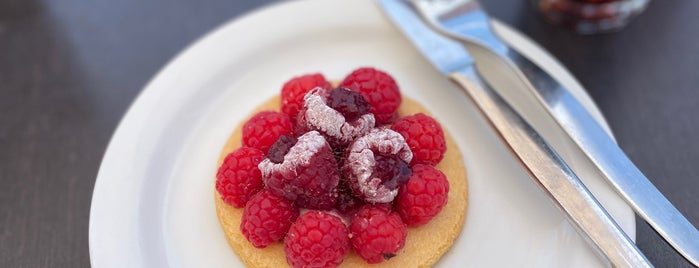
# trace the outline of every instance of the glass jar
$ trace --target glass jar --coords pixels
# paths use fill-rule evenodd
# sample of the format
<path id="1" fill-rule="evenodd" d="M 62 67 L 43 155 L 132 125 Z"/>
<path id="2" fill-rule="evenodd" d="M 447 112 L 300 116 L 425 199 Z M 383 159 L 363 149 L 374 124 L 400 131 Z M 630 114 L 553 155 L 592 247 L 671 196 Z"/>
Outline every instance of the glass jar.
<path id="1" fill-rule="evenodd" d="M 630 19 L 642 11 L 647 5 L 650 0 L 533 0 L 535 4 L 546 20 L 552 23 L 566 27 L 583 34 L 589 34 L 616 31 L 627 25 Z"/>

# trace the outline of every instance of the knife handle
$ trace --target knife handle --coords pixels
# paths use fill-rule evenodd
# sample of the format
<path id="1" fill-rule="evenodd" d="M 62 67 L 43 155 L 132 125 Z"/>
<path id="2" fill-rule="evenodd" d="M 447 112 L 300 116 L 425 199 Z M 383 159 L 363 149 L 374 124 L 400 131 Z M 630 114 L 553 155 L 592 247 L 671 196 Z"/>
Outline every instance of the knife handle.
<path id="1" fill-rule="evenodd" d="M 582 236 L 596 251 L 600 255 L 615 267 L 653 267 L 636 246 L 610 216 L 574 173 L 547 142 L 500 96 L 486 83 L 481 79 L 474 66 L 472 65 L 450 75 L 450 79 L 465 93 L 495 131 L 503 142 L 530 176 L 563 213 L 569 221 Z"/>
<path id="2" fill-rule="evenodd" d="M 521 54 L 515 49 L 509 48 L 504 55 L 508 59 L 500 58 L 506 66 L 516 75 L 526 88 L 548 112 L 552 118 L 596 167 L 604 178 L 637 214 L 642 218 L 671 246 L 688 261 L 693 265 L 699 267 L 699 231 L 653 184 L 634 164 L 617 144 L 573 95 L 570 90 L 531 60 Z M 485 53 L 496 55 L 501 53 L 495 50 L 483 49 Z"/>

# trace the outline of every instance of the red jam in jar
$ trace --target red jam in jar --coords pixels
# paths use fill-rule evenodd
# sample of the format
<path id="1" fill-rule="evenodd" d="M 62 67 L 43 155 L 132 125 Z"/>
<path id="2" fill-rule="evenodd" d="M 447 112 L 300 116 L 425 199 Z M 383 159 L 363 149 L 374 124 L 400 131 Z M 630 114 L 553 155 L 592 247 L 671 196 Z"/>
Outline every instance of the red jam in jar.
<path id="1" fill-rule="evenodd" d="M 552 23 L 566 27 L 583 34 L 590 34 L 617 31 L 624 27 L 629 21 L 634 16 L 641 12 L 646 6 L 649 0 L 533 0 L 546 20 Z"/>

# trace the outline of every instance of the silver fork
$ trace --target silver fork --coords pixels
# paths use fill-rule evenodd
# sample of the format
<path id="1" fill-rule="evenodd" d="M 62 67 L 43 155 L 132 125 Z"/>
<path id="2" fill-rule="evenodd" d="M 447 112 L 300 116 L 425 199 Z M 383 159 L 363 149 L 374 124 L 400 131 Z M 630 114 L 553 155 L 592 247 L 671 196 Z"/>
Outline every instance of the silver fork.
<path id="1" fill-rule="evenodd" d="M 598 169 L 607 180 L 634 210 L 640 216 L 644 219 L 677 251 L 695 266 L 699 266 L 699 232 L 653 185 L 629 159 L 611 138 L 569 91 L 566 87 L 537 65 L 506 44 L 493 32 L 487 15 L 476 0 L 410 0 L 411 3 L 434 30 L 453 39 L 462 41 L 468 47 L 477 47 L 506 61 L 510 68 L 558 124 L 572 139 Z"/>

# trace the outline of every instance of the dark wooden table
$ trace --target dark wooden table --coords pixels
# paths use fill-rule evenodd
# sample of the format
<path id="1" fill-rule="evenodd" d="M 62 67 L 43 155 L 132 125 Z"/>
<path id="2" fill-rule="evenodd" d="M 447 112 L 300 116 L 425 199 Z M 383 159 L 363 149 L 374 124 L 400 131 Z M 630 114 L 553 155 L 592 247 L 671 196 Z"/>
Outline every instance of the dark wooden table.
<path id="1" fill-rule="evenodd" d="M 220 24 L 253 9 L 274 1 L 186 0 L 129 0 L 107 1 L 69 0 L 0 0 L 0 267 L 89 267 L 88 238 L 89 209 L 95 177 L 103 154 L 112 133 L 131 102 L 151 77 L 185 46 Z M 699 133 L 699 0 L 652 1 L 648 9 L 621 32 L 607 35 L 581 36 L 544 23 L 524 0 L 487 0 L 484 4 L 493 15 L 520 30 L 541 44 L 566 65 L 588 90 L 608 120 L 622 148 L 653 182 L 695 225 L 699 224 Z M 644 253 L 657 267 L 689 267 L 688 263 L 680 257 L 642 220 L 638 219 L 637 242 Z"/>

